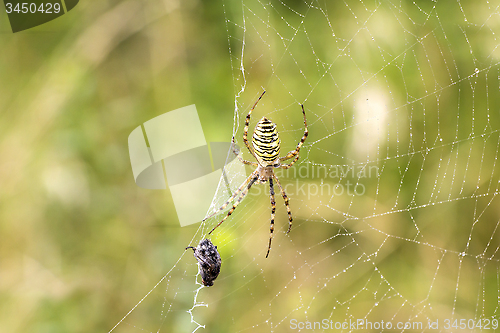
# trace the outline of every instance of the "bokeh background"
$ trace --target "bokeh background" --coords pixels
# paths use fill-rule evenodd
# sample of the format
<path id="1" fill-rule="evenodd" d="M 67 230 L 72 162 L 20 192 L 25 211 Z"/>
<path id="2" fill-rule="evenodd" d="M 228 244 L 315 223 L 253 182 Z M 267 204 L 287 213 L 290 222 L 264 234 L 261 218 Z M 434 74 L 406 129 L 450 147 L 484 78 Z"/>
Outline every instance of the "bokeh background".
<path id="1" fill-rule="evenodd" d="M 212 332 L 288 332 L 290 319 L 318 321 L 359 319 L 415 321 L 498 318 L 499 270 L 498 150 L 499 146 L 499 3 L 495 1 L 418 2 L 394 1 L 304 1 L 126 1 L 84 1 L 64 16 L 35 28 L 12 34 L 3 8 L 0 20 L 0 332 L 186 332 L 196 330 Z M 279 127 L 284 152 L 293 149 L 303 132 L 300 103 L 306 106 L 310 134 L 296 168 L 378 168 L 377 176 L 366 178 L 356 174 L 320 179 L 312 175 L 282 174 L 283 185 L 289 185 L 294 226 L 288 237 L 286 211 L 278 192 L 276 230 L 270 257 L 265 259 L 269 230 L 269 199 L 267 195 L 250 195 L 213 237 L 223 259 L 222 273 L 213 287 L 198 289 L 195 260 L 185 246 L 196 245 L 217 221 L 180 228 L 169 192 L 140 189 L 134 182 L 127 147 L 128 134 L 143 122 L 176 108 L 196 104 L 207 142 L 229 141 L 234 132 L 240 147 L 244 116 L 264 88 L 268 91 L 255 111 L 254 121 L 267 114 Z M 301 193 L 296 187 L 344 184 L 348 181 L 366 186 L 362 196 Z M 222 191 L 215 202 L 223 203 L 227 198 Z"/>

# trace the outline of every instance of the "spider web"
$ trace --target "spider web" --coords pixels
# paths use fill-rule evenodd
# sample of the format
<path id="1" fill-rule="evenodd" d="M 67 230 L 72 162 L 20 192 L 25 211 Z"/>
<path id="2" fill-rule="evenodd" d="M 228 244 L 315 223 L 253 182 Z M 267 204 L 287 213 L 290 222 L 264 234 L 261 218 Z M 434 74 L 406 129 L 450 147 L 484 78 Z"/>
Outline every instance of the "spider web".
<path id="1" fill-rule="evenodd" d="M 304 131 L 300 104 L 304 104 L 310 134 L 301 150 L 299 160 L 290 170 L 276 173 L 288 193 L 295 224 L 287 236 L 288 221 L 283 201 L 276 186 L 276 227 L 269 259 L 265 259 L 269 234 L 270 203 L 268 185 L 255 185 L 236 210 L 210 237 L 223 257 L 221 275 L 210 289 L 195 283 L 196 265 L 190 254 L 181 257 L 151 291 L 160 294 L 162 309 L 146 316 L 148 293 L 116 327 L 116 331 L 166 331 L 270 332 L 309 331 L 307 325 L 328 322 L 328 327 L 313 327 L 318 330 L 354 331 L 353 326 L 334 326 L 339 323 L 365 322 L 360 328 L 379 332 L 390 328 L 402 331 L 455 330 L 480 331 L 492 331 L 499 316 L 500 282 L 499 257 L 500 239 L 498 202 L 499 166 L 498 160 L 500 118 L 499 113 L 499 1 L 416 2 L 378 1 L 269 1 L 223 2 L 234 87 L 234 135 L 245 159 L 252 160 L 242 141 L 245 116 L 264 89 L 266 93 L 253 112 L 249 133 L 263 115 L 276 122 L 282 143 L 281 155 L 295 148 Z M 227 171 L 228 186 L 223 180 L 213 202 L 213 210 L 222 205 L 253 169 L 236 168 Z M 218 215 L 201 224 L 193 237 L 192 246 L 202 240 L 223 215 Z"/>

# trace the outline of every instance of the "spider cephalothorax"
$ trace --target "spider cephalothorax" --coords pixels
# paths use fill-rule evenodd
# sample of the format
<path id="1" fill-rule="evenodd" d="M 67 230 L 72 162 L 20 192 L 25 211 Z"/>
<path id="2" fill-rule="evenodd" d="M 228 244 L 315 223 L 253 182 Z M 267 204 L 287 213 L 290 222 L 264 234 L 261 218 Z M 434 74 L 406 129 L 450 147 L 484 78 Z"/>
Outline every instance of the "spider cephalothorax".
<path id="1" fill-rule="evenodd" d="M 264 94 L 265 90 L 260 96 L 251 109 L 246 117 L 243 139 L 245 145 L 257 162 L 246 161 L 236 152 L 235 148 L 234 137 L 232 139 L 233 147 L 233 151 L 242 163 L 255 166 L 256 170 L 251 174 L 227 201 L 214 213 L 204 219 L 204 221 L 210 217 L 225 209 L 229 203 L 237 197 L 236 201 L 226 215 L 209 233 L 210 234 L 230 216 L 241 201 L 246 195 L 253 184 L 257 184 L 269 182 L 270 190 L 271 208 L 270 235 L 268 248 L 266 258 L 268 257 L 271 246 L 274 228 L 275 211 L 276 210 L 273 178 L 280 190 L 286 206 L 289 219 L 289 227 L 287 233 L 290 232 L 293 221 L 289 204 L 289 200 L 285 192 L 273 170 L 275 168 L 289 169 L 298 159 L 300 149 L 308 136 L 308 132 L 305 111 L 303 105 L 301 105 L 304 121 L 305 131 L 295 150 L 291 151 L 283 157 L 279 157 L 281 140 L 280 142 L 276 124 L 264 117 L 258 122 L 253 133 L 252 140 L 253 150 L 250 146 L 247 138 L 250 119 L 252 112 Z M 290 164 L 283 164 L 280 162 L 294 158 Z"/>

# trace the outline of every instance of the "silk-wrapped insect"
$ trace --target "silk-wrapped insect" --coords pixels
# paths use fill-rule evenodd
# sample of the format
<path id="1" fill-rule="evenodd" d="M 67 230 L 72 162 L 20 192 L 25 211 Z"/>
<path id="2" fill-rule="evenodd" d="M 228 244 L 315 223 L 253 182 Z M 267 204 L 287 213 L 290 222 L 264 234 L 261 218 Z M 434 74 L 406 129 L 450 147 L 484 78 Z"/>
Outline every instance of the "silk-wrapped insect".
<path id="1" fill-rule="evenodd" d="M 201 276 L 203 285 L 206 286 L 212 286 L 214 281 L 218 276 L 220 272 L 221 264 L 221 259 L 216 246 L 208 239 L 203 239 L 197 247 L 190 246 L 185 249 L 192 248 L 194 252 L 194 257 L 198 260 L 199 272 Z"/>

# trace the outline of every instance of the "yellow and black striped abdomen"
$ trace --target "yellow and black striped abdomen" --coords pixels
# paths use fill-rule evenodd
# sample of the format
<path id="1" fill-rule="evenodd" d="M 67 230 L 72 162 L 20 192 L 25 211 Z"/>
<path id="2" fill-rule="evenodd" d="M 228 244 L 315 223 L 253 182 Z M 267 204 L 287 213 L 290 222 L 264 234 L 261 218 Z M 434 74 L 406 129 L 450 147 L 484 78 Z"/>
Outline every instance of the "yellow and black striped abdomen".
<path id="1" fill-rule="evenodd" d="M 254 131 L 252 141 L 253 146 L 255 153 L 263 166 L 272 165 L 279 158 L 280 148 L 280 141 L 276 127 L 276 124 L 269 120 L 264 116 L 257 124 Z"/>

